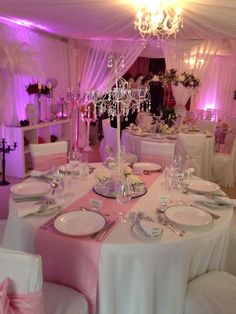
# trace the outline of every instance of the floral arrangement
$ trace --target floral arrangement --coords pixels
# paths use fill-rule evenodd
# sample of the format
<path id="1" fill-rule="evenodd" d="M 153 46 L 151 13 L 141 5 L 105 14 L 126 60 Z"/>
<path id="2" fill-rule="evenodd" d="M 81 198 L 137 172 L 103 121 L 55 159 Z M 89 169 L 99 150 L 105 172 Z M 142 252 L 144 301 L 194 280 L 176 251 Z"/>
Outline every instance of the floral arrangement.
<path id="1" fill-rule="evenodd" d="M 36 83 L 31 83 L 27 86 L 26 87 L 26 92 L 30 95 L 35 94 L 40 95 L 44 94 L 42 95 L 47 95 L 49 94 L 51 90 L 48 86 Z"/>
<path id="2" fill-rule="evenodd" d="M 177 70 L 175 69 L 170 69 L 170 70 L 165 73 L 166 74 L 161 74 L 157 76 L 155 75 L 152 80 L 152 81 L 159 82 L 165 87 L 169 85 L 169 84 L 173 84 L 175 86 L 179 86 L 177 85 L 182 84 L 185 88 L 189 88 L 193 89 L 198 88 L 200 84 L 200 80 L 193 75 L 185 72 L 183 72 L 179 75 L 177 74 Z"/>
<path id="3" fill-rule="evenodd" d="M 174 124 L 174 123 L 177 118 L 174 108 L 170 107 L 163 107 L 162 109 L 161 107 L 160 114 L 160 118 L 159 116 L 160 121 L 162 121 L 169 127 L 167 128 L 171 128 Z"/>

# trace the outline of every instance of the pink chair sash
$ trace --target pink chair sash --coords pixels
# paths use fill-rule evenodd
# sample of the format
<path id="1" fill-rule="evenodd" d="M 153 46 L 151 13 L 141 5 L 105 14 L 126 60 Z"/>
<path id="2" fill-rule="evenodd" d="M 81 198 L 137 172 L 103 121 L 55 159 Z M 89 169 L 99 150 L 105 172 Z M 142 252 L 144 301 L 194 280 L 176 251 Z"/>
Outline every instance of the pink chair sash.
<path id="1" fill-rule="evenodd" d="M 67 157 L 65 153 L 56 153 L 58 154 L 53 154 L 42 156 L 32 157 L 33 167 L 34 170 L 43 171 L 50 170 L 53 166 L 57 166 L 55 167 L 65 164 L 67 161 Z"/>
<path id="2" fill-rule="evenodd" d="M 43 314 L 44 312 L 43 300 L 43 296 L 42 291 L 40 291 L 36 293 L 12 295 L 7 294 L 9 282 L 9 278 L 6 278 L 0 285 L 0 313 L 3 314 Z"/>

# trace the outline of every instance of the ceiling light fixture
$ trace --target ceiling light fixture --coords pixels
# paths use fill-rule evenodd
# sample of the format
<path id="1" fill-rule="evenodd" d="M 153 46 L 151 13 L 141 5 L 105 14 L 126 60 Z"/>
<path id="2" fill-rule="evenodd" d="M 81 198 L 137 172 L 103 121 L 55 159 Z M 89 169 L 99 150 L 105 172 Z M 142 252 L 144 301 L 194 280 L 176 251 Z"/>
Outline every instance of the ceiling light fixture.
<path id="1" fill-rule="evenodd" d="M 137 12 L 136 19 L 134 23 L 135 27 L 139 32 L 144 42 L 145 42 L 152 36 L 157 37 L 158 41 L 162 41 L 166 39 L 172 35 L 176 36 L 176 34 L 182 26 L 183 28 L 182 8 L 178 6 L 176 0 L 133 0 L 137 8 Z"/>

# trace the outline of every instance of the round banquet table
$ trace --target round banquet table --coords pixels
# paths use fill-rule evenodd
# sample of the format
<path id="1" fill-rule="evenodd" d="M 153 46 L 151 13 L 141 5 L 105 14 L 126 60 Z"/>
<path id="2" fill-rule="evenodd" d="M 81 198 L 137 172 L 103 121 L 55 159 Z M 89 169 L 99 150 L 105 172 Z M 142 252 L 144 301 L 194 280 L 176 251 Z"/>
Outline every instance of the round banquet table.
<path id="1" fill-rule="evenodd" d="M 161 163 L 164 167 L 170 162 L 173 157 L 175 148 L 176 139 L 177 138 L 170 134 L 162 135 L 154 133 L 148 133 L 140 135 L 134 131 L 132 132 L 128 130 L 123 130 L 121 137 L 121 145 L 125 147 L 127 151 L 131 152 L 137 155 L 139 161 L 145 161 Z"/>
<path id="2" fill-rule="evenodd" d="M 186 232 L 184 237 L 180 237 L 164 226 L 162 235 L 153 239 L 144 239 L 131 231 L 131 222 L 116 225 L 102 243 L 99 260 L 98 273 L 98 299 L 97 314 L 183 314 L 187 282 L 192 279 L 210 270 L 223 268 L 227 249 L 229 229 L 232 218 L 233 210 L 229 208 L 224 210 L 211 210 L 219 215 L 220 219 L 215 220 L 207 226 L 195 228 L 185 227 Z M 10 249 L 20 250 L 35 253 L 34 240 L 37 228 L 48 220 L 47 216 L 36 216 L 32 215 L 24 218 L 19 218 L 16 213 L 16 204 L 11 198 L 9 215 L 3 246 Z M 147 193 L 138 199 L 132 207 L 132 211 L 142 211 L 156 220 L 156 209 L 162 196 L 167 194 L 163 184 L 165 176 L 157 174 L 152 174 L 149 176 L 156 176 Z M 65 207 L 91 190 L 95 182 L 94 174 L 90 174 L 87 181 L 73 183 L 72 189 L 74 196 L 66 201 Z M 191 195 L 183 194 L 187 202 L 191 201 Z M 98 168 L 104 167 L 99 163 Z M 178 198 L 178 192 L 174 197 Z M 96 200 L 97 195 L 93 194 Z"/>

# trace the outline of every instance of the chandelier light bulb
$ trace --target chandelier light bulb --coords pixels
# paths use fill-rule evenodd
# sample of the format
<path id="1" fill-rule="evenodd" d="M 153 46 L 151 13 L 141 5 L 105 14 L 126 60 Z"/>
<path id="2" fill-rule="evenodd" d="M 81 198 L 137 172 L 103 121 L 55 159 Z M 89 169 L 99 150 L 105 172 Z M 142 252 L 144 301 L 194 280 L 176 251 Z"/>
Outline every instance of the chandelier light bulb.
<path id="1" fill-rule="evenodd" d="M 137 10 L 136 19 L 134 23 L 135 27 L 140 33 L 143 40 L 146 41 L 152 36 L 156 37 L 160 41 L 164 40 L 173 35 L 175 36 L 181 27 L 183 27 L 182 8 L 176 5 L 176 0 L 148 0 L 144 1 L 140 0 L 141 1 L 136 1 L 137 5 Z"/>

